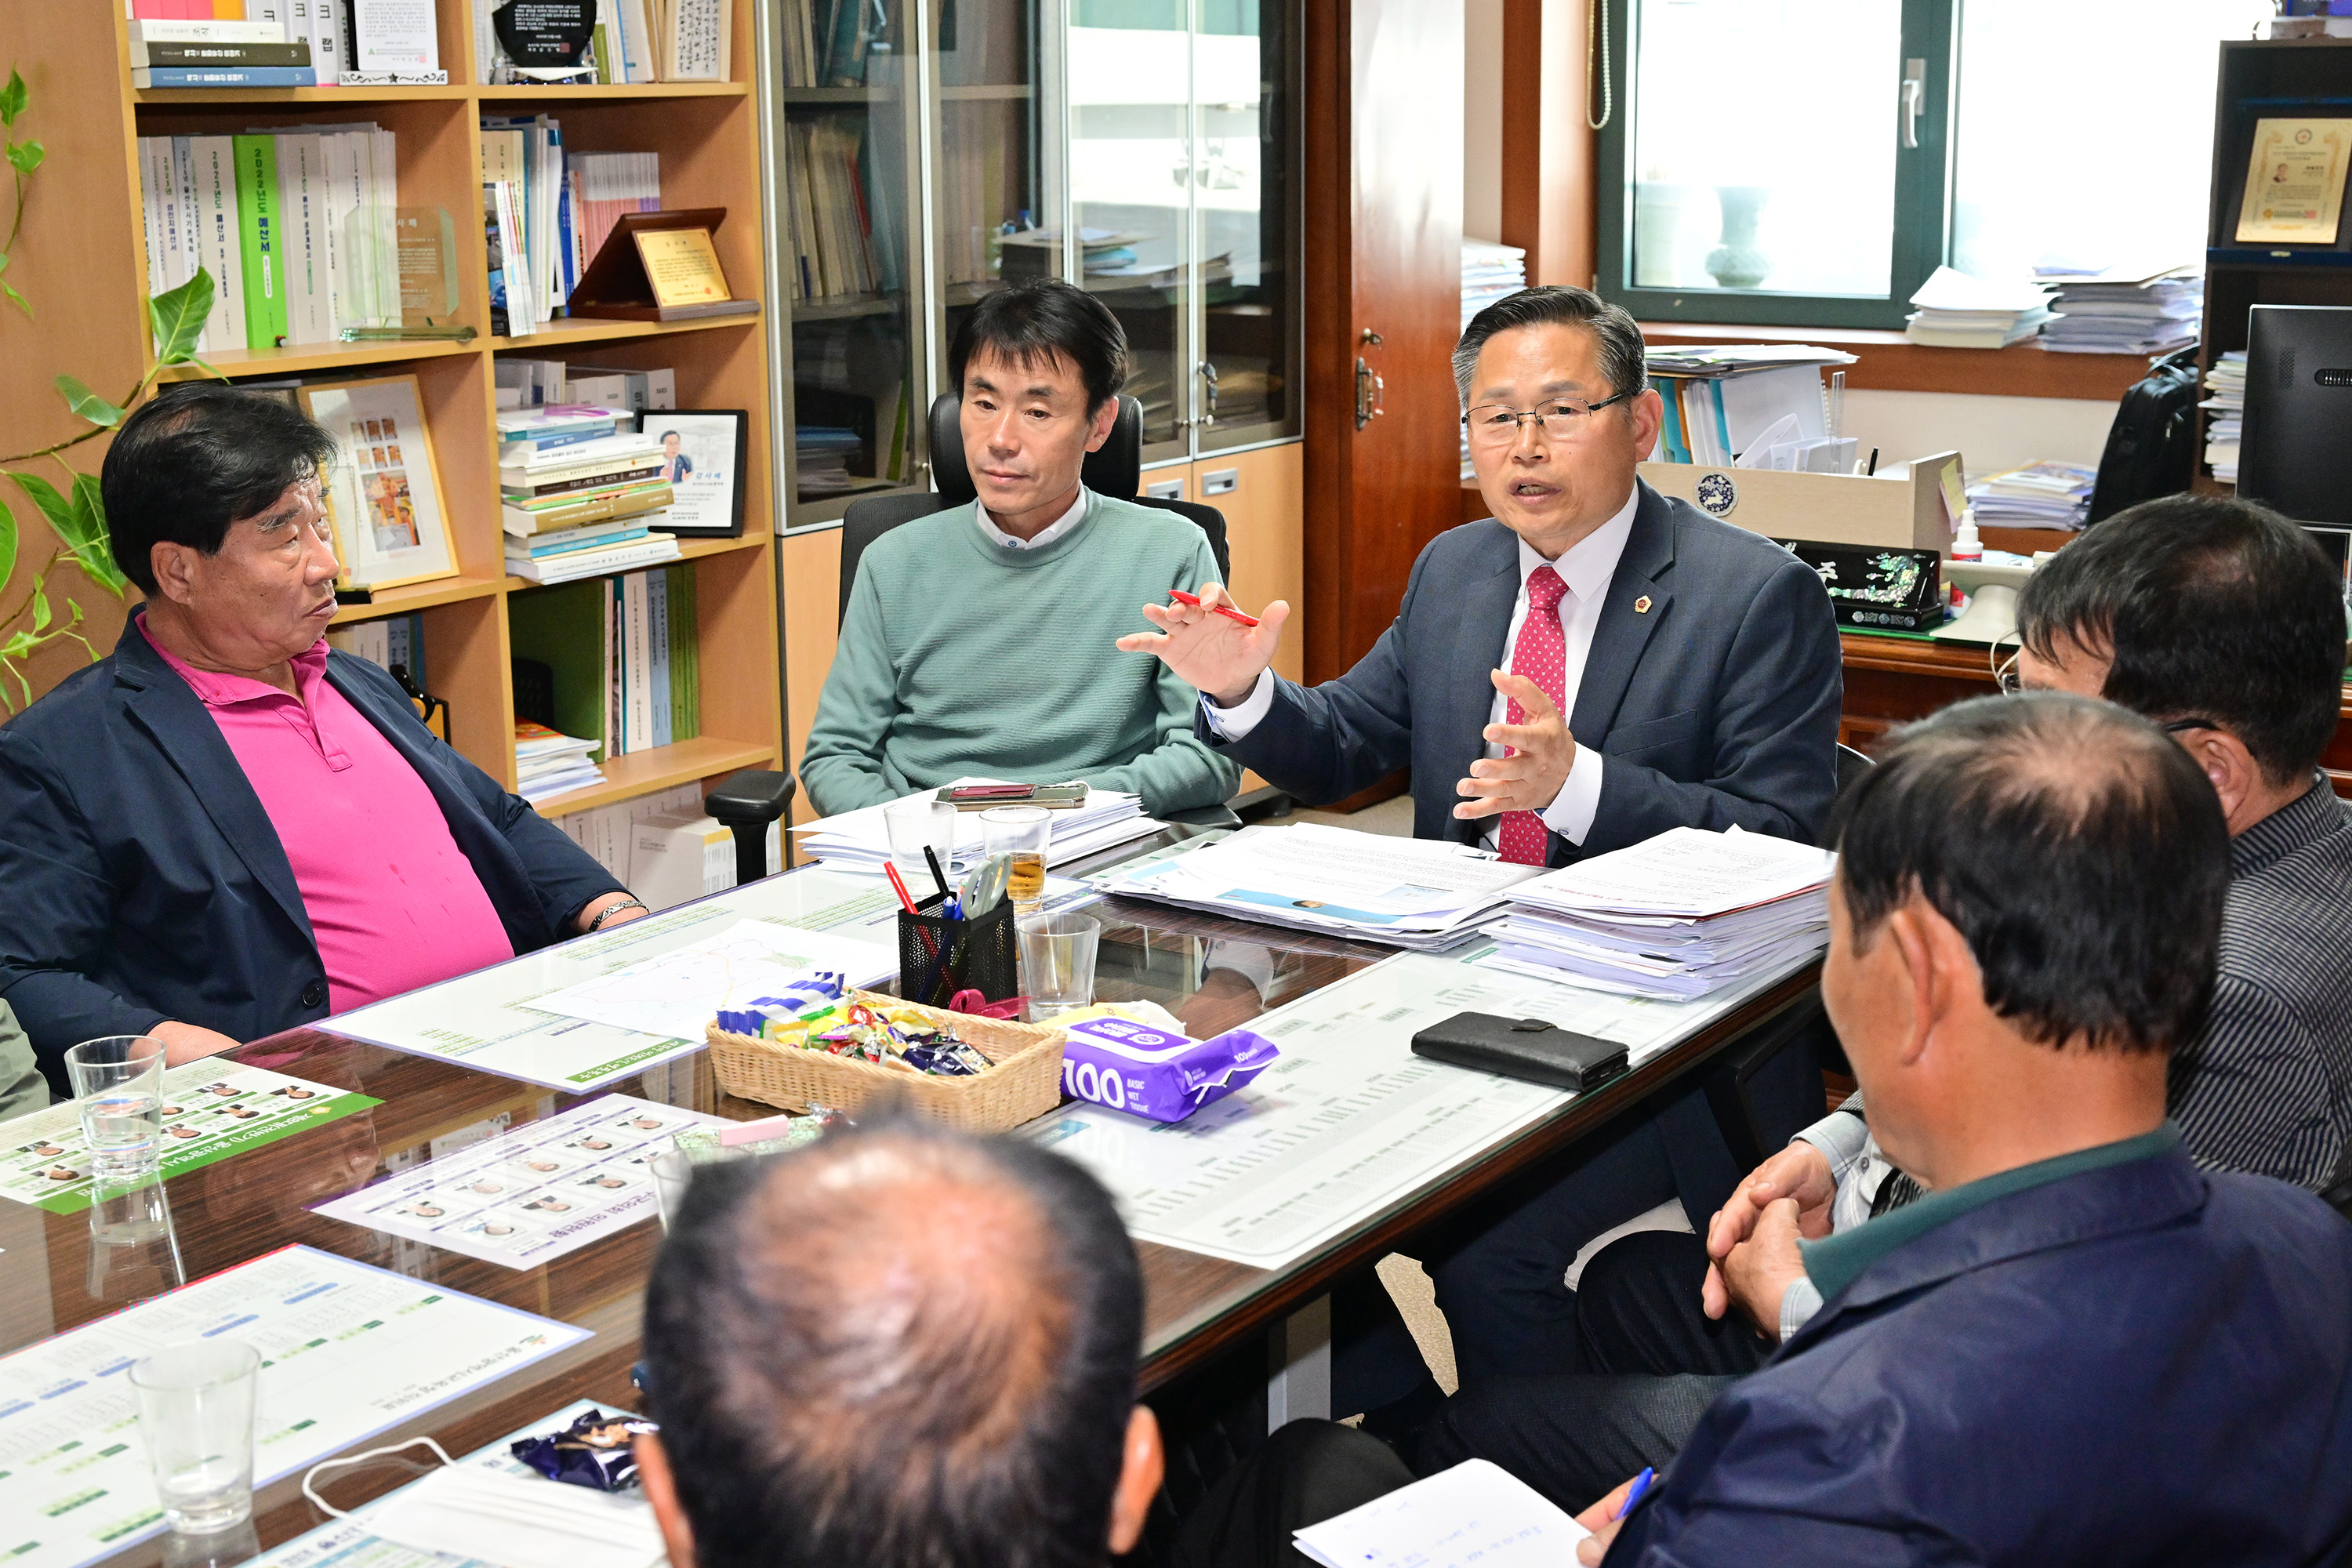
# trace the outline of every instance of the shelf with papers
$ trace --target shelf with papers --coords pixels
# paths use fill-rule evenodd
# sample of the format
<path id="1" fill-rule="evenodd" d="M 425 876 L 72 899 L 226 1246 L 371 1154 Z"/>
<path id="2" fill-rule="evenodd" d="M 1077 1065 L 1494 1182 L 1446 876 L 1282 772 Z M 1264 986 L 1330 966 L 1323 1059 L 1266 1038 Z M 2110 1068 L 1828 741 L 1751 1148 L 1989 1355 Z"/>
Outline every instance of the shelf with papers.
<path id="1" fill-rule="evenodd" d="M 754 531 L 740 537 L 723 538 L 683 538 L 679 540 L 679 560 L 689 561 L 761 548 L 765 542 L 763 535 Z M 526 592 L 546 586 L 518 575 L 509 574 L 502 580 L 501 586 L 508 592 Z M 614 568 L 613 572 L 596 574 L 604 576 L 622 575 L 674 563 L 667 561 Z"/>
<path id="2" fill-rule="evenodd" d="M 2148 372 L 2147 355 L 2053 353 L 2031 341 L 1998 350 L 1945 348 L 1911 342 L 1901 331 L 1817 327 L 1785 328 L 1676 322 L 1642 322 L 1645 341 L 1654 345 L 1798 342 L 1833 347 L 1857 355 L 1857 363 L 1846 368 L 1848 390 L 1959 393 L 2114 402 Z"/>
<path id="3" fill-rule="evenodd" d="M 772 745 L 705 736 L 667 745 L 634 752 L 602 763 L 605 783 L 549 798 L 537 804 L 539 813 L 546 817 L 589 809 L 746 768 L 773 766 L 778 753 Z"/>
<path id="4" fill-rule="evenodd" d="M 436 605 L 490 596 L 500 593 L 519 579 L 463 575 L 375 590 L 369 603 L 341 605 L 331 623 L 338 626 L 409 613 Z"/>
<path id="5" fill-rule="evenodd" d="M 314 373 L 479 353 L 482 342 L 480 339 L 465 342 L 434 340 L 344 343 L 312 343 L 278 348 L 206 351 L 203 363 L 167 367 L 159 375 L 159 381 L 212 379 L 206 365 L 230 378 L 297 376 Z"/>

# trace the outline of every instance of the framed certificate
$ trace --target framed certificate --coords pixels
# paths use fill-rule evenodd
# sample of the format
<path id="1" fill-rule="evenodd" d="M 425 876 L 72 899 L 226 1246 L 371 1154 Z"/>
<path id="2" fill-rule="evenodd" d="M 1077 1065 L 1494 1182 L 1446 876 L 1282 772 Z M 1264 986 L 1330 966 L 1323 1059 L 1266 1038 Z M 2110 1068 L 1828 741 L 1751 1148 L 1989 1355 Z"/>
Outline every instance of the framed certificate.
<path id="1" fill-rule="evenodd" d="M 2240 244 L 2294 244 L 2332 245 L 2337 242 L 2347 170 L 2347 149 L 2352 149 L 2352 119 L 2262 119 L 2257 121 L 2235 237 Z"/>
<path id="2" fill-rule="evenodd" d="M 459 571 L 446 501 L 414 374 L 303 386 L 299 394 L 304 411 L 330 433 L 336 444 L 326 497 L 343 570 L 340 586 L 370 590 L 454 576 Z"/>

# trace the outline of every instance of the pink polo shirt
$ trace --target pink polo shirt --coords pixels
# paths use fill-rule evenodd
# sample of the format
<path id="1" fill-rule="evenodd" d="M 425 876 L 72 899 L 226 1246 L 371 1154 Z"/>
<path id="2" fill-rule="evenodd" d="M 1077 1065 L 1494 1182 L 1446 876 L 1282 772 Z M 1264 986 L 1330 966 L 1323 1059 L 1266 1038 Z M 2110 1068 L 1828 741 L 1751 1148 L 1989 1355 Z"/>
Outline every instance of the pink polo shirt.
<path id="1" fill-rule="evenodd" d="M 329 646 L 322 640 L 291 662 L 300 700 L 245 676 L 196 670 L 157 645 L 156 650 L 205 704 L 277 831 L 309 917 L 329 984 L 331 1011 L 339 1013 L 515 956 L 502 922 L 472 865 L 456 844 L 440 806 L 413 767 L 363 714 L 325 679 Z"/>

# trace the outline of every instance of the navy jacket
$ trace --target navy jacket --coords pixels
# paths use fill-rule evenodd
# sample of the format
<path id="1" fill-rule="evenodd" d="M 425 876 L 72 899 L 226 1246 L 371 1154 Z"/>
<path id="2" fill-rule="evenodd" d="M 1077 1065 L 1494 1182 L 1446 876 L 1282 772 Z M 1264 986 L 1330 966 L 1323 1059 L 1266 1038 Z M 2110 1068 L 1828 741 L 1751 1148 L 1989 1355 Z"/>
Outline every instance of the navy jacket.
<path id="1" fill-rule="evenodd" d="M 1607 760 L 1594 825 L 1581 847 L 1552 835 L 1550 865 L 1638 843 L 1677 826 L 1744 829 L 1817 843 L 1833 803 L 1843 667 L 1833 612 L 1817 574 L 1785 551 L 1639 482 L 1639 499 L 1627 543 L 1605 596 L 1568 726 L 1580 745 L 1595 747 Z M 1457 784 L 1480 755 L 1495 692 L 1488 673 L 1507 662 L 1505 641 L 1520 589 L 1517 534 L 1490 519 L 1447 530 L 1416 559 L 1398 617 L 1362 660 L 1339 679 L 1309 689 L 1278 679 L 1272 710 L 1244 740 L 1224 742 L 1200 719 L 1196 732 L 1274 784 L 1310 803 L 1339 801 L 1407 766 L 1412 769 L 1416 837 L 1475 841 L 1492 823 L 1454 819 Z"/>
<path id="2" fill-rule="evenodd" d="M 16 1014 L 53 1084 L 62 1079 L 62 1052 L 86 1038 L 143 1032 L 163 1020 L 185 1021 L 247 1041 L 327 1016 L 329 987 L 300 894 L 276 831 L 212 716 L 132 621 L 108 658 L 71 677 L 0 731 L 0 995 Z M 582 906 L 620 886 L 586 851 L 428 731 L 392 677 L 363 658 L 331 651 L 326 676 L 415 769 L 443 810 L 457 845 L 474 866 L 518 953 L 557 942 Z"/>
<path id="3" fill-rule="evenodd" d="M 2336 1563 L 2352 1552 L 2352 1227 L 2307 1192 L 2263 1177 L 2202 1173 L 2178 1149 L 1996 1198 L 1880 1258 L 1837 1295 L 1766 1365 L 1719 1397 L 1656 1488 L 1636 1507 L 1605 1560 L 1611 1568 L 1847 1564 L 2197 1565 Z"/>

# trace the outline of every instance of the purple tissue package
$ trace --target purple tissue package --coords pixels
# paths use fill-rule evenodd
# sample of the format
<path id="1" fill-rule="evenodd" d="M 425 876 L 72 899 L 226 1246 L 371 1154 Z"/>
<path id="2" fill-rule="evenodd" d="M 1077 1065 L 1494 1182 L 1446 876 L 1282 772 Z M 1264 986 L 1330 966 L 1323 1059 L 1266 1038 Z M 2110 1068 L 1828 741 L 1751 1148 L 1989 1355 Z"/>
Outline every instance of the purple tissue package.
<path id="1" fill-rule="evenodd" d="M 1063 1091 L 1075 1098 L 1166 1123 L 1179 1121 L 1253 1081 L 1279 1054 L 1275 1043 L 1248 1030 L 1234 1030 L 1203 1042 L 1117 1017 L 1098 1017 L 1066 1026 Z"/>

